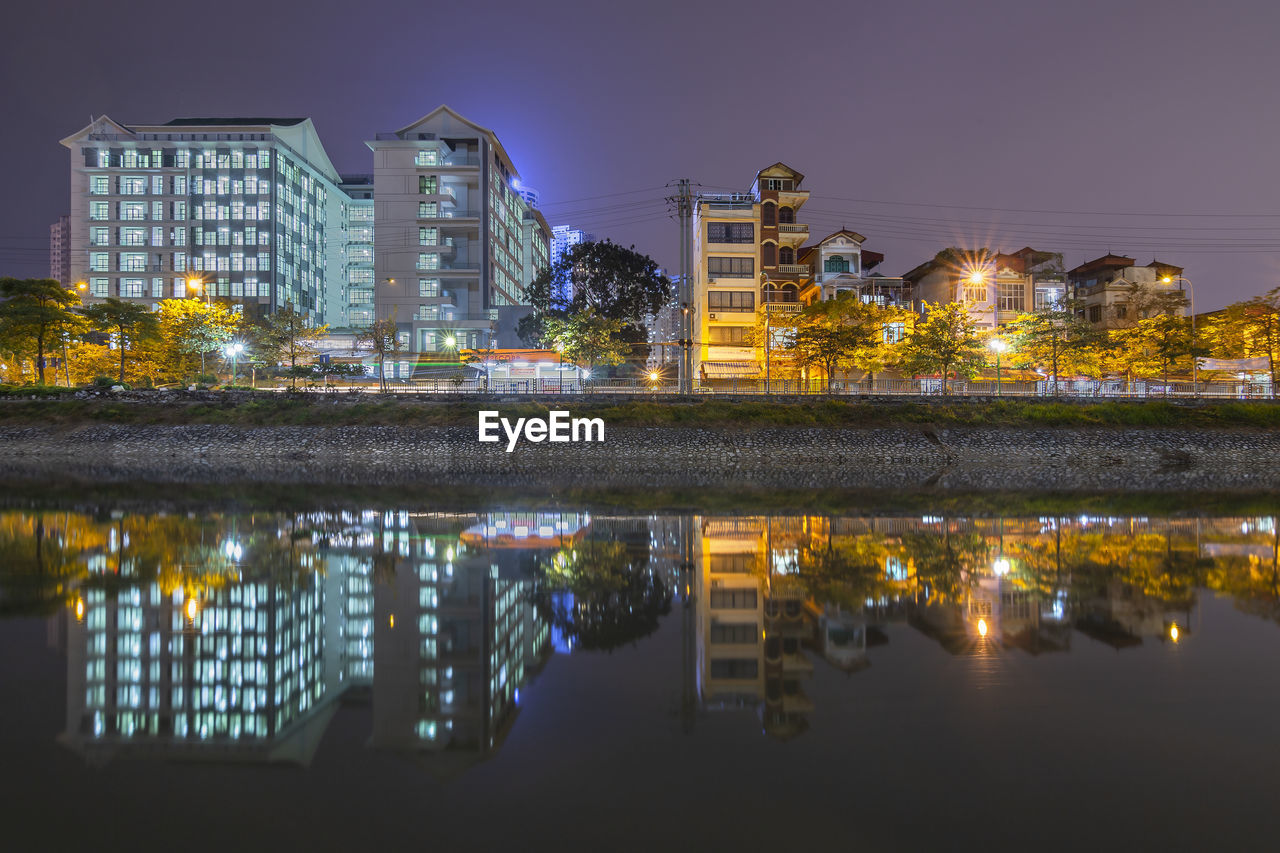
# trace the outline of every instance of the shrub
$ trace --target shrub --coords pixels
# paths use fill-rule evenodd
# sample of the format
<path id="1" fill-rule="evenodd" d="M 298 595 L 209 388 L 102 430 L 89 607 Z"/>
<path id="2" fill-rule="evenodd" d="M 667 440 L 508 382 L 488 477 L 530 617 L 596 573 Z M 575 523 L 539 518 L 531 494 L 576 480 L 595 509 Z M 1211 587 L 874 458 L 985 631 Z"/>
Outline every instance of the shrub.
<path id="1" fill-rule="evenodd" d="M 99 375 L 93 378 L 92 384 L 95 388 L 104 389 L 108 389 L 117 384 L 117 380 L 115 378 L 103 375 Z"/>

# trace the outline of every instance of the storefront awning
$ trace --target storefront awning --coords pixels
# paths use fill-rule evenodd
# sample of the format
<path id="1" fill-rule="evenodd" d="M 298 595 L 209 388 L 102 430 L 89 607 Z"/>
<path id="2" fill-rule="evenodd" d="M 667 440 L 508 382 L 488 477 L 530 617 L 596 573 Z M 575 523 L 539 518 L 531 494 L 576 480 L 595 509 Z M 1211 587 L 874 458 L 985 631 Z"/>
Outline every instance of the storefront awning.
<path id="1" fill-rule="evenodd" d="M 701 365 L 703 377 L 709 379 L 731 379 L 756 378 L 760 373 L 759 364 L 753 361 L 731 362 L 719 362 L 703 361 Z"/>

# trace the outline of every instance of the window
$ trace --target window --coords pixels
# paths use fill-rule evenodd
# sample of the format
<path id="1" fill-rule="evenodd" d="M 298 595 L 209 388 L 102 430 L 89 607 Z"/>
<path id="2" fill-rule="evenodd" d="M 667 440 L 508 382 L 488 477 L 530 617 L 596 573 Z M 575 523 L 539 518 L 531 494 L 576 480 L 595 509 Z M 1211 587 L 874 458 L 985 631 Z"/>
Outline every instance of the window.
<path id="1" fill-rule="evenodd" d="M 714 291 L 708 293 L 708 310 L 713 312 L 722 311 L 749 312 L 754 311 L 754 291 Z"/>
<path id="2" fill-rule="evenodd" d="M 707 239 L 709 243 L 753 243 L 755 239 L 754 225 L 750 223 L 729 223 L 709 222 L 707 226 Z"/>
<path id="3" fill-rule="evenodd" d="M 756 591 L 752 589 L 712 589 L 711 594 L 711 609 L 716 610 L 756 610 Z"/>
<path id="4" fill-rule="evenodd" d="M 434 149 L 430 150 L 421 150 L 416 153 L 415 160 L 415 165 L 421 167 L 437 166 L 439 162 L 439 152 Z"/>
<path id="5" fill-rule="evenodd" d="M 434 202 L 419 202 L 418 218 L 433 218 L 438 216 L 438 205 Z"/>
<path id="6" fill-rule="evenodd" d="M 850 272 L 850 264 L 848 258 L 841 256 L 829 256 L 824 261 L 824 272 L 829 273 L 846 273 Z"/>
<path id="7" fill-rule="evenodd" d="M 145 229 L 140 227 L 124 227 L 119 229 L 120 237 L 120 245 L 131 246 L 141 246 L 145 244 Z"/>
<path id="8" fill-rule="evenodd" d="M 153 175 L 151 181 L 151 194 L 156 195 L 164 195 L 164 175 Z"/>
<path id="9" fill-rule="evenodd" d="M 109 270 L 110 254 L 103 252 L 91 252 L 89 256 L 89 267 L 91 271 L 100 272 L 105 272 Z"/>
<path id="10" fill-rule="evenodd" d="M 110 168 L 110 151 L 107 149 L 97 149 L 97 163 L 99 168 Z"/>
<path id="11" fill-rule="evenodd" d="M 436 297 L 440 295 L 440 283 L 439 279 L 418 279 L 419 297 Z"/>
<path id="12" fill-rule="evenodd" d="M 1127 319 L 1127 303 L 1119 303 L 1113 306 L 1114 316 L 1118 319 Z"/>
<path id="13" fill-rule="evenodd" d="M 422 270 L 432 270 L 439 269 L 439 255 L 432 253 L 420 253 L 418 256 L 417 269 Z"/>
<path id="14" fill-rule="evenodd" d="M 1045 288 L 1037 287 L 1034 296 L 1034 306 L 1035 310 L 1044 310 L 1058 307 L 1063 297 L 1063 291 L 1058 288 Z"/>
<path id="15" fill-rule="evenodd" d="M 789 265 L 795 263 L 795 253 L 793 248 L 788 246 L 783 246 L 778 251 L 778 263 Z"/>
<path id="16" fill-rule="evenodd" d="M 423 175 L 419 177 L 419 194 L 428 195 L 433 195 L 437 193 L 438 187 L 438 180 L 437 176 L 429 176 Z"/>
<path id="17" fill-rule="evenodd" d="M 121 202 L 119 208 L 119 219 L 127 221 L 143 221 L 146 217 L 146 204 L 143 202 Z"/>
<path id="18" fill-rule="evenodd" d="M 714 326 L 709 328 L 710 343 L 718 345 L 740 345 L 746 342 L 747 326 Z"/>
<path id="19" fill-rule="evenodd" d="M 144 296 L 144 280 L 137 278 L 127 278 L 120 281 L 119 289 L 121 297 L 129 297 L 140 298 Z"/>
<path id="20" fill-rule="evenodd" d="M 93 296 L 101 298 L 106 298 L 109 294 L 109 279 L 105 278 L 94 278 L 90 280 L 90 291 Z"/>
<path id="21" fill-rule="evenodd" d="M 90 202 L 90 207 L 89 218 L 92 220 L 107 220 L 109 217 L 109 203 L 104 201 Z"/>
<path id="22" fill-rule="evenodd" d="M 1003 311 L 1020 312 L 1025 311 L 1025 288 L 1023 282 L 998 282 L 998 310 Z"/>
<path id="23" fill-rule="evenodd" d="M 1101 306 L 1098 305 L 1088 306 L 1088 318 L 1089 322 L 1096 323 L 1100 322 L 1102 318 L 1101 311 Z"/>
<path id="24" fill-rule="evenodd" d="M 777 246 L 773 243 L 766 243 L 761 246 L 762 267 L 775 267 L 777 264 Z"/>
<path id="25" fill-rule="evenodd" d="M 713 257 L 708 257 L 708 275 L 713 278 L 729 277 L 746 278 L 754 278 L 754 259 L 749 257 Z"/>
<path id="26" fill-rule="evenodd" d="M 767 191 L 791 191 L 794 187 L 794 183 L 792 179 L 786 179 L 766 178 L 764 181 L 764 189 Z"/>
<path id="27" fill-rule="evenodd" d="M 439 245 L 439 231 L 437 228 L 419 227 L 419 245 Z"/>
<path id="28" fill-rule="evenodd" d="M 720 679 L 732 679 L 736 680 L 755 679 L 758 673 L 758 661 L 754 659 L 712 659 L 710 663 L 710 677 Z"/>
<path id="29" fill-rule="evenodd" d="M 95 175 L 90 177 L 90 193 L 96 195 L 101 195 L 108 194 L 109 190 L 109 177 L 102 175 Z"/>
<path id="30" fill-rule="evenodd" d="M 123 195 L 144 195 L 147 191 L 147 181 L 145 177 L 123 176 L 119 178 L 119 193 Z"/>
<path id="31" fill-rule="evenodd" d="M 733 554 L 713 555 L 709 556 L 709 571 L 713 573 L 750 573 L 755 569 L 756 559 L 754 554 L 747 553 L 743 554 Z"/>
<path id="32" fill-rule="evenodd" d="M 758 633 L 754 623 L 738 624 L 728 624 L 713 622 L 711 628 L 711 644 L 756 644 Z"/>
<path id="33" fill-rule="evenodd" d="M 887 344 L 892 344 L 900 342 L 905 338 L 906 327 L 904 322 L 889 323 L 884 325 L 884 342 Z"/>
<path id="34" fill-rule="evenodd" d="M 983 285 L 965 285 L 963 291 L 963 296 L 965 301 L 974 302 L 985 302 L 987 299 L 987 288 Z"/>
<path id="35" fill-rule="evenodd" d="M 373 293 L 371 290 L 357 289 L 352 289 L 349 293 L 349 304 L 369 304 L 373 302 Z"/>
<path id="36" fill-rule="evenodd" d="M 163 278 L 152 278 L 152 298 L 162 298 L 164 295 L 164 282 Z"/>
<path id="37" fill-rule="evenodd" d="M 147 256 L 146 253 L 122 253 L 120 256 L 120 270 L 125 271 L 144 271 L 146 267 Z"/>
<path id="38" fill-rule="evenodd" d="M 778 220 L 780 224 L 794 224 L 795 220 L 795 210 L 789 207 L 781 207 L 778 212 Z"/>
<path id="39" fill-rule="evenodd" d="M 90 227 L 90 245 L 99 246 L 105 246 L 109 244 L 109 229 L 105 227 Z"/>
<path id="40" fill-rule="evenodd" d="M 761 211 L 761 218 L 762 226 L 767 227 L 775 226 L 777 222 L 777 206 L 770 202 L 762 204 Z"/>
<path id="41" fill-rule="evenodd" d="M 419 305 L 417 314 L 415 319 L 422 320 L 435 320 L 439 319 L 439 305 Z"/>

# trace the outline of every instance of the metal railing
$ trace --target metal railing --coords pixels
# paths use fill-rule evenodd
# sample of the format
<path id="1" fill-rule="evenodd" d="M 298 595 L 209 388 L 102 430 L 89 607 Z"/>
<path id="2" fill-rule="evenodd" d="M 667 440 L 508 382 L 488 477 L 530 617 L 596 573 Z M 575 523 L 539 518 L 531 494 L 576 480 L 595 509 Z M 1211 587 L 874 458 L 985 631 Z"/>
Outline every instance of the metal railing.
<path id="1" fill-rule="evenodd" d="M 1001 382 L 998 392 L 994 380 L 949 380 L 944 391 L 942 380 L 935 378 L 899 379 L 893 378 L 832 383 L 830 390 L 823 381 L 774 378 L 767 388 L 764 379 L 710 380 L 695 384 L 695 395 L 752 395 L 866 397 L 978 398 L 988 400 L 999 398 L 1122 399 L 1276 400 L 1271 385 L 1236 381 L 1224 382 L 1160 382 L 1152 380 L 1060 380 L 1055 390 L 1053 380 Z M 654 381 L 642 378 L 610 378 L 585 380 L 566 377 L 562 383 L 554 379 L 497 380 L 444 378 L 386 380 L 389 393 L 484 394 L 550 396 L 604 394 L 627 394 L 639 396 L 672 396 L 679 393 L 675 381 Z M 328 391 L 378 392 L 380 388 L 376 376 L 330 385 Z"/>

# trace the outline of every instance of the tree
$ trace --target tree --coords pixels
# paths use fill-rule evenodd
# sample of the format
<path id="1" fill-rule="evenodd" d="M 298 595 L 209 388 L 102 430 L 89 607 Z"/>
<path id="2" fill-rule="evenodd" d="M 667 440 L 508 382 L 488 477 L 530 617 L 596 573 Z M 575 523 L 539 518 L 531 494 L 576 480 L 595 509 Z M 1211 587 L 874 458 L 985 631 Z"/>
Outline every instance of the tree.
<path id="1" fill-rule="evenodd" d="M 1161 291 L 1141 282 L 1128 285 L 1125 301 L 1115 305 L 1113 319 L 1117 326 L 1109 335 L 1109 362 L 1111 367 L 1126 376 L 1126 383 L 1130 384 L 1134 376 L 1151 377 L 1162 375 L 1167 387 L 1169 371 L 1180 359 L 1205 354 L 1191 336 L 1189 319 L 1181 314 L 1189 302 L 1182 291 Z"/>
<path id="2" fill-rule="evenodd" d="M 565 318 L 552 318 L 547 321 L 546 332 L 549 342 L 569 360 L 576 363 L 586 363 L 592 372 L 597 365 L 617 365 L 623 361 L 629 348 L 628 344 L 617 337 L 625 324 L 620 320 L 607 318 L 589 309 L 582 312 L 574 313 Z"/>
<path id="3" fill-rule="evenodd" d="M 159 337 L 159 325 L 157 317 L 144 306 L 114 297 L 108 297 L 102 302 L 82 309 L 82 313 L 97 330 L 115 334 L 119 351 L 119 379 L 123 384 L 125 377 L 127 352 L 138 342 Z"/>
<path id="4" fill-rule="evenodd" d="M 292 387 L 296 388 L 298 360 L 314 355 L 317 349 L 315 343 L 326 334 L 328 326 L 311 326 L 306 317 L 295 310 L 291 302 L 267 317 L 259 328 L 255 344 L 259 351 L 273 363 L 287 362 L 292 373 Z"/>
<path id="5" fill-rule="evenodd" d="M 1228 306 L 1213 319 L 1207 332 L 1217 354 L 1225 358 L 1240 358 L 1263 357 L 1267 359 L 1273 398 L 1280 381 L 1280 286 L 1260 296 Z"/>
<path id="6" fill-rule="evenodd" d="M 483 374 L 484 390 L 489 391 L 489 365 L 496 357 L 498 349 L 491 338 L 483 346 L 463 352 L 460 360 L 465 364 L 480 365 Z"/>
<path id="7" fill-rule="evenodd" d="M 1012 363 L 1047 369 L 1052 377 L 1053 394 L 1057 395 L 1059 377 L 1065 372 L 1069 374 L 1085 373 L 1100 357 L 1100 348 L 1108 342 L 1106 334 L 1085 320 L 1081 311 L 1083 304 L 1078 300 L 1066 299 L 1058 303 L 1020 316 L 1007 327 L 1013 343 Z"/>
<path id="8" fill-rule="evenodd" d="M 0 278 L 0 296 L 7 300 L 0 304 L 0 338 L 5 341 L 5 348 L 17 354 L 30 353 L 34 358 L 39 385 L 45 383 L 46 353 L 65 342 L 65 336 L 71 322 L 71 309 L 80 303 L 78 295 L 62 286 L 60 282 L 52 279 L 26 279 Z"/>
<path id="9" fill-rule="evenodd" d="M 540 271 L 524 291 L 525 301 L 535 309 L 517 328 L 521 338 L 531 345 L 544 344 L 548 338 L 546 322 L 590 311 L 603 318 L 619 321 L 627 328 L 620 329 L 622 339 L 634 342 L 645 342 L 647 338 L 643 324 L 646 316 L 655 314 L 669 303 L 673 294 L 673 286 L 669 278 L 662 274 L 653 258 L 605 240 L 583 242 L 571 248 L 553 265 Z"/>
<path id="10" fill-rule="evenodd" d="M 394 355 L 400 349 L 400 340 L 398 332 L 398 327 L 394 316 L 376 321 L 359 332 L 355 340 L 356 345 L 369 345 L 373 352 L 378 357 L 380 389 L 385 392 L 387 388 L 385 365 L 385 359 L 387 355 Z"/>
<path id="11" fill-rule="evenodd" d="M 881 310 L 875 306 L 862 302 L 856 294 L 846 292 L 831 300 L 815 302 L 804 307 L 796 319 L 793 333 L 784 348 L 793 355 L 799 365 L 806 367 L 817 366 L 825 373 L 827 393 L 831 393 L 831 380 L 839 370 L 846 370 L 853 365 L 856 354 L 862 351 L 874 350 L 883 345 L 884 337 Z"/>
<path id="12" fill-rule="evenodd" d="M 914 375 L 940 373 L 943 382 L 942 389 L 944 394 L 948 393 L 947 380 L 951 373 L 968 378 L 975 374 L 985 363 L 982 343 L 976 332 L 976 325 L 966 302 L 951 302 L 926 307 L 927 315 L 925 319 L 917 322 L 907 337 L 902 349 L 904 368 Z"/>
<path id="13" fill-rule="evenodd" d="M 198 299 L 170 299 L 161 302 L 159 312 L 161 335 L 166 353 L 166 368 L 179 375 L 185 373 L 182 354 L 200 354 L 200 373 L 206 373 L 205 358 L 207 353 L 220 350 L 234 338 L 240 319 L 223 303 L 207 303 Z"/>

